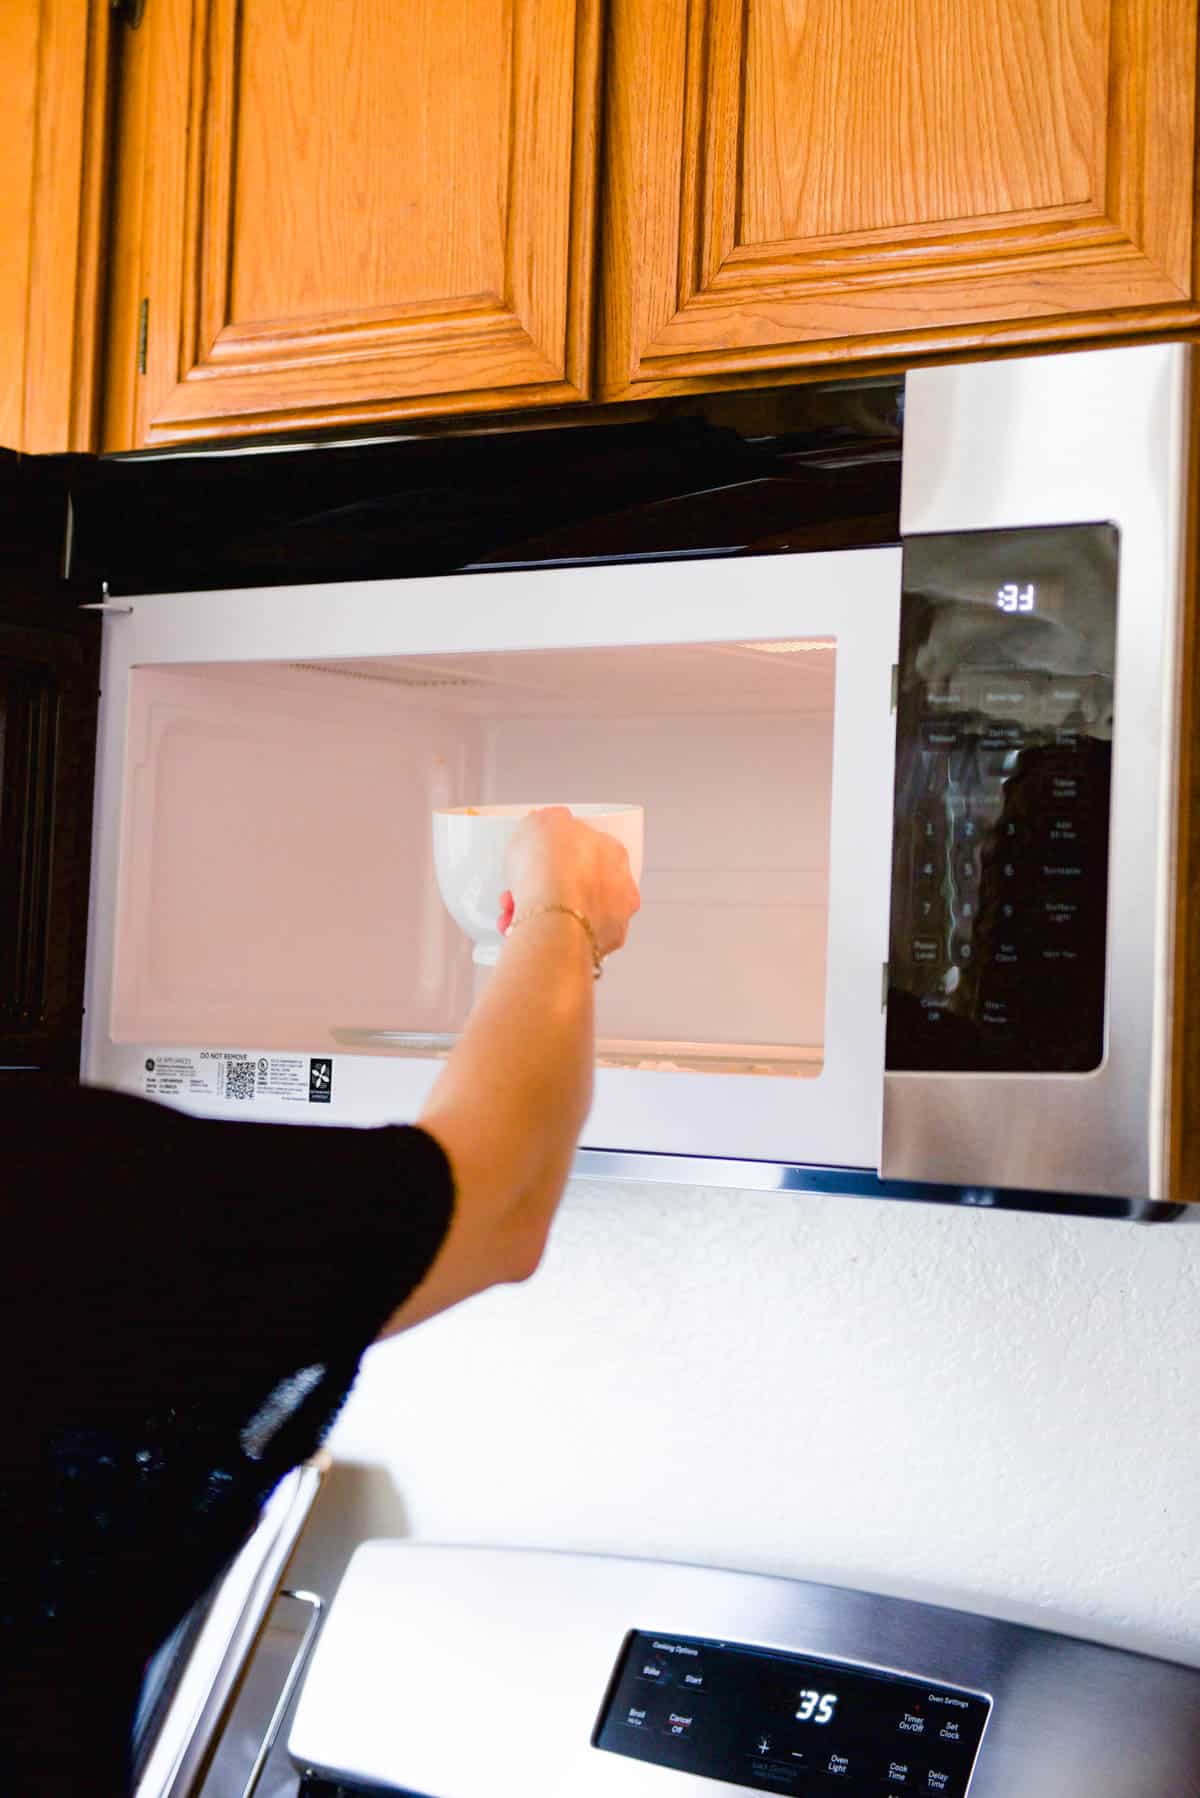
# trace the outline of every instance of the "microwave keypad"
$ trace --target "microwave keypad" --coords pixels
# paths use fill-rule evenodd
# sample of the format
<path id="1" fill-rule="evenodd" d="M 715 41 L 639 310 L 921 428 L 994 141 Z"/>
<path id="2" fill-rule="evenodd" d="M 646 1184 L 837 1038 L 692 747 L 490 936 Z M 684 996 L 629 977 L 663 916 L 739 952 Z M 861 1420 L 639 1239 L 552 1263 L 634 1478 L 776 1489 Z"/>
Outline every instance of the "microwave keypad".
<path id="1" fill-rule="evenodd" d="M 637 1631 L 628 1639 L 592 1741 L 597 1748 L 702 1777 L 797 1798 L 872 1798 L 889 1792 L 966 1798 L 991 1703 L 986 1696 L 865 1668 L 714 1641 Z"/>
<path id="2" fill-rule="evenodd" d="M 898 709 L 887 1059 L 891 1070 L 1084 1072 L 1099 1065 L 1103 1050 L 1116 590 L 1116 532 L 1104 525 L 910 539 L 906 547 Z M 1011 612 L 999 602 L 1014 593 L 1028 609 Z"/>

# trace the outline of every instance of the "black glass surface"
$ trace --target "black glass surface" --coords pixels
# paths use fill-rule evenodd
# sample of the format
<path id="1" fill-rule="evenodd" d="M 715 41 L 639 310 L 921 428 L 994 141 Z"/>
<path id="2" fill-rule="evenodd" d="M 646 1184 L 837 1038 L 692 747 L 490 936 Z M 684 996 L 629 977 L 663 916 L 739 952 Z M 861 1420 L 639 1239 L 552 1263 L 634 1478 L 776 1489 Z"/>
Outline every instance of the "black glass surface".
<path id="1" fill-rule="evenodd" d="M 879 1794 L 943 1794 L 945 1798 L 964 1798 L 991 1704 L 987 1697 L 856 1666 L 696 1638 L 633 1631 L 626 1644 L 592 1742 L 598 1748 L 716 1780 L 800 1798 L 879 1798 Z"/>
<path id="2" fill-rule="evenodd" d="M 1109 524 L 915 537 L 905 543 L 899 677 L 886 1067 L 890 1070 L 1084 1072 L 1097 1068 L 1104 1055 L 1106 925 L 1119 533 Z"/>
<path id="3" fill-rule="evenodd" d="M 548 418 L 431 423 L 390 441 L 279 446 L 268 453 L 164 453 L 75 464 L 73 472 L 73 561 L 77 576 L 107 581 L 112 596 L 358 580 L 403 579 L 450 573 L 708 556 L 737 556 L 865 546 L 898 542 L 902 382 L 878 380 L 847 385 L 769 389 L 592 409 L 548 428 Z"/>

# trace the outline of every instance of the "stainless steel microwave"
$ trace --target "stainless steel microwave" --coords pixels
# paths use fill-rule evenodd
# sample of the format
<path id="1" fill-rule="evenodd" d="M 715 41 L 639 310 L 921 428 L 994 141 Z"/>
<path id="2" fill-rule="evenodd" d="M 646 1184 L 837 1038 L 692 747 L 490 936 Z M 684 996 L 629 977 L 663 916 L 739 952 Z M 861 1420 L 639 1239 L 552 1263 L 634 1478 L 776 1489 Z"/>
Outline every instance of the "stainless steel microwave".
<path id="1" fill-rule="evenodd" d="M 874 548 L 133 597 L 105 617 L 82 1075 L 213 1116 L 360 1125 L 415 1115 L 485 976 L 437 896 L 429 819 L 434 808 L 494 802 L 638 802 L 646 812 L 643 914 L 598 991 L 599 1069 L 578 1170 L 700 1183 L 837 1190 L 1160 1216 L 1199 1194 L 1187 1107 L 1200 1097 L 1189 993 L 1200 996 L 1186 892 L 1198 866 L 1191 834 L 1189 567 L 1193 351 L 1171 344 L 920 369 L 906 379 L 900 544 Z"/>

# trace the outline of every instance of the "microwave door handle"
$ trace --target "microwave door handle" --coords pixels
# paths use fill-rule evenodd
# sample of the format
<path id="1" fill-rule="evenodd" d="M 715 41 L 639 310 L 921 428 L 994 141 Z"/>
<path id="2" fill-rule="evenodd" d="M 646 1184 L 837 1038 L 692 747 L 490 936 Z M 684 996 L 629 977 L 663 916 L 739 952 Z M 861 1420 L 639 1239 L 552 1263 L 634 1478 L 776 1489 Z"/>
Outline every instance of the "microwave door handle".
<path id="1" fill-rule="evenodd" d="M 324 1600 L 318 1595 L 304 1589 L 285 1589 L 278 1595 L 310 1606 L 310 1615 L 246 1782 L 240 1798 L 253 1798 L 299 1683 L 311 1656 L 322 1621 L 325 1607 Z"/>

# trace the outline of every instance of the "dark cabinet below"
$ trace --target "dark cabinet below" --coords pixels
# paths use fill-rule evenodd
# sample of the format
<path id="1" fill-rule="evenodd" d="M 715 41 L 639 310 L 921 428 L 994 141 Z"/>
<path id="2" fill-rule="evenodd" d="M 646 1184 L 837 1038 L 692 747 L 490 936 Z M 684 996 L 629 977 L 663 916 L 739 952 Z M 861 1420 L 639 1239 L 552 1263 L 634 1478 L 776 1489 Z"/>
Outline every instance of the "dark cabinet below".
<path id="1" fill-rule="evenodd" d="M 100 635 L 95 615 L 81 612 L 59 567 L 66 503 L 66 465 L 58 460 L 32 462 L 6 458 L 0 465 L 0 482 L 9 534 L 5 569 L 0 576 L 0 1074 L 33 1069 L 73 1076 L 78 1070 L 83 1004 Z"/>

